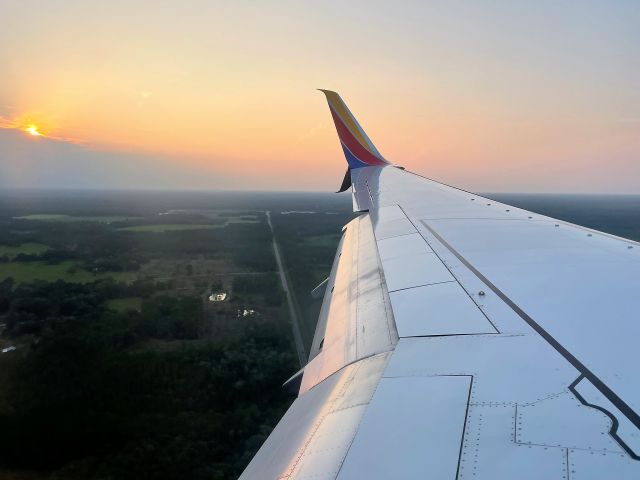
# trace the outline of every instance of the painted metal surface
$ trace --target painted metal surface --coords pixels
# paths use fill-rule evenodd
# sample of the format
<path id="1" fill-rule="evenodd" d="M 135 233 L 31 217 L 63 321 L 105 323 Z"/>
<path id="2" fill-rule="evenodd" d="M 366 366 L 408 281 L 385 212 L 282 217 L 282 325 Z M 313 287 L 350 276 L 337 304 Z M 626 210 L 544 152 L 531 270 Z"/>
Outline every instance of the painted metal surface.
<path id="1" fill-rule="evenodd" d="M 364 478 L 372 480 L 396 478 L 411 479 L 435 478 L 440 479 L 455 479 L 471 381 L 471 377 L 459 376 L 383 378 L 365 414 L 346 459 L 337 478 L 342 479 Z M 397 460 L 402 457 L 401 465 Z"/>
<path id="2" fill-rule="evenodd" d="M 377 208 L 371 211 L 371 215 L 376 239 L 380 240 L 418 232 L 415 227 L 406 216 L 398 205 L 390 205 L 392 206 Z"/>
<path id="3" fill-rule="evenodd" d="M 449 282 L 411 288 L 390 293 L 390 298 L 399 337 L 486 334 L 499 333 L 457 282 Z"/>
<path id="4" fill-rule="evenodd" d="M 536 402 L 563 391 L 567 391 L 568 387 L 578 375 L 577 371 L 556 352 L 535 334 L 506 336 L 502 335 L 477 335 L 455 336 L 402 338 L 396 348 L 384 376 L 472 375 L 475 379 L 471 401 L 486 404 L 527 404 Z"/>
<path id="5" fill-rule="evenodd" d="M 640 397 L 636 383 L 638 360 L 637 339 L 640 335 L 640 323 L 636 321 L 640 306 L 640 259 L 635 251 L 626 249 L 625 242 L 594 234 L 590 238 L 584 230 L 564 225 L 560 228 L 545 221 L 503 221 L 487 220 L 470 224 L 459 220 L 440 220 L 428 222 L 431 227 L 488 279 L 591 371 L 606 382 L 634 411 L 640 411 Z"/>
<path id="6" fill-rule="evenodd" d="M 381 155 L 346 105 L 337 93 L 329 90 L 320 90 L 325 94 L 345 157 L 350 168 L 354 169 L 374 165 L 384 165 L 388 163 Z"/>
<path id="7" fill-rule="evenodd" d="M 303 376 L 301 394 L 241 478 L 449 478 L 482 480 L 511 479 L 640 479 L 640 377 L 636 372 L 640 357 L 637 345 L 640 334 L 640 244 L 635 242 L 546 217 L 460 190 L 391 166 L 358 166 L 351 169 L 354 211 L 367 211 L 347 226 L 329 280 L 310 358 Z M 340 115 L 354 124 L 346 129 L 374 157 L 378 152 L 347 109 Z"/>
<path id="8" fill-rule="evenodd" d="M 334 479 L 342 464 L 346 452 L 353 439 L 363 414 L 375 390 L 389 355 L 385 353 L 361 360 L 344 368 L 297 398 L 240 477 L 242 479 Z"/>
<path id="9" fill-rule="evenodd" d="M 568 448 L 603 453 L 625 453 L 619 444 L 608 434 L 602 434 L 610 429 L 611 421 L 609 417 L 601 411 L 584 405 L 568 391 L 566 391 L 534 403 L 519 405 L 517 409 L 515 439 L 518 444 L 552 447 L 566 446 Z M 550 422 L 551 417 L 554 421 Z"/>
<path id="10" fill-rule="evenodd" d="M 587 450 L 580 450 L 572 449 L 568 451 L 569 480 L 635 479 L 640 478 L 640 463 L 631 459 L 624 455 L 603 454 Z"/>
<path id="11" fill-rule="evenodd" d="M 571 478 L 567 462 L 567 449 L 562 447 L 554 448 L 530 445 L 524 445 L 514 441 L 514 432 L 517 428 L 516 423 L 515 407 L 510 405 L 472 404 L 469 408 L 458 477 L 459 480 L 512 480 L 539 480 L 544 479 L 565 480 Z"/>
<path id="12" fill-rule="evenodd" d="M 382 261 L 388 290 L 391 292 L 403 289 L 445 282 L 451 282 L 455 279 L 433 252 L 413 255 L 402 255 L 397 257 Z"/>
<path id="13" fill-rule="evenodd" d="M 459 478 L 568 478 L 573 470 L 585 478 L 597 478 L 578 466 L 587 450 L 615 469 L 616 478 L 636 478 L 639 431 L 633 421 L 640 390 L 634 371 L 639 359 L 635 345 L 640 324 L 634 319 L 640 309 L 638 244 L 502 204 L 391 168 L 359 170 L 354 182 L 369 192 L 373 213 L 377 207 L 393 214 L 393 221 L 410 231 L 397 212 L 399 208 L 456 281 L 499 334 L 458 337 L 401 339 L 388 368 L 388 375 L 473 375 L 474 384 L 469 412 L 469 426 L 492 434 L 478 437 L 477 446 L 467 435 L 460 457 Z M 378 243 L 382 264 L 396 256 L 422 255 L 414 232 L 403 246 L 400 231 L 390 239 L 388 226 Z M 429 327 L 406 311 L 418 311 L 425 299 L 412 295 L 397 300 L 393 298 L 411 290 L 390 293 L 400 337 L 404 335 L 402 326 L 404 317 L 419 329 Z M 445 315 L 452 315 L 459 304 L 442 302 L 438 309 Z M 569 388 L 586 370 L 591 378 L 580 381 L 574 391 Z M 395 288 L 393 272 L 389 290 Z M 479 414 L 486 420 L 477 424 Z M 408 340 L 416 343 L 406 348 Z"/>
<path id="14" fill-rule="evenodd" d="M 312 348 L 313 357 L 305 368 L 300 391 L 303 393 L 346 365 L 371 355 L 392 349 L 397 340 L 397 335 L 388 297 L 377 252 L 371 224 L 368 214 L 355 219 L 347 225 L 332 272 L 329 279 Z"/>
<path id="15" fill-rule="evenodd" d="M 640 460 L 637 456 L 640 454 L 640 433 L 628 417 L 624 415 L 620 408 L 607 398 L 597 389 L 593 383 L 585 378 L 580 378 L 576 382 L 572 391 L 583 404 L 591 407 L 606 415 L 609 419 L 611 423 L 609 430 L 610 434 L 627 453 L 636 454 L 636 460 Z"/>
<path id="16" fill-rule="evenodd" d="M 380 259 L 384 262 L 398 257 L 419 255 L 427 253 L 433 253 L 433 251 L 425 241 L 423 237 L 418 233 L 414 233 L 380 240 L 377 243 L 378 250 Z"/>

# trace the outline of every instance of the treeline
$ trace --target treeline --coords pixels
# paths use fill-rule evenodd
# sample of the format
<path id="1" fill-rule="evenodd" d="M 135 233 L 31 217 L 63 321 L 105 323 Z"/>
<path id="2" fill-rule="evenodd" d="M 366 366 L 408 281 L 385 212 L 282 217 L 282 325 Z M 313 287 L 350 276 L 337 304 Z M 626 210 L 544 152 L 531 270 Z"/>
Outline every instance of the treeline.
<path id="1" fill-rule="evenodd" d="M 143 225 L 176 224 L 200 224 L 221 225 L 227 222 L 225 219 L 217 218 L 198 214 L 176 213 L 167 213 L 159 215 L 147 215 L 143 217 L 127 218 L 113 223 L 119 228 Z"/>
<path id="2" fill-rule="evenodd" d="M 71 191 L 2 190 L 0 194 L 0 217 L 26 215 L 34 212 L 56 214 L 62 212 L 73 215 L 112 215 L 145 216 L 168 210 L 210 210 L 214 205 L 217 210 L 234 210 L 253 214 L 257 210 L 261 212 L 267 210 L 274 212 L 289 210 L 294 206 L 298 210 L 330 210 L 337 211 L 350 208 L 350 200 L 348 194 L 342 195 L 293 192 L 235 192 L 227 191 L 221 192 L 137 191 Z"/>
<path id="3" fill-rule="evenodd" d="M 135 281 L 129 284 L 108 279 L 87 284 L 69 283 L 63 281 L 49 282 L 41 281 L 18 285 L 12 289 L 14 283 L 10 278 L 0 282 L 0 315 L 5 313 L 6 333 L 11 336 L 30 334 L 40 335 L 49 330 L 59 328 L 60 324 L 76 322 L 94 322 L 96 318 L 107 318 L 115 324 L 125 322 L 123 326 L 131 338 L 130 343 L 142 338 L 154 338 L 170 340 L 183 339 L 195 339 L 206 332 L 207 326 L 203 315 L 201 298 L 194 296 L 177 296 L 159 293 L 153 296 L 162 286 L 149 281 Z M 140 311 L 126 312 L 126 317 L 107 310 L 106 300 L 131 297 L 143 297 Z"/>
<path id="4" fill-rule="evenodd" d="M 238 267 L 259 271 L 272 271 L 276 269 L 270 243 L 271 235 L 267 224 L 231 224 L 222 229 L 213 229 L 155 232 L 128 231 L 118 229 L 123 225 L 159 223 L 161 218 L 163 223 L 201 223 L 212 224 L 216 222 L 204 216 L 178 216 L 180 222 L 171 216 L 165 216 L 106 224 L 95 222 L 54 222 L 19 219 L 0 219 L 0 245 L 17 246 L 23 243 L 39 243 L 47 245 L 50 249 L 38 254 L 21 253 L 10 259 L 8 255 L 0 256 L 0 262 L 42 261 L 52 264 L 70 260 L 77 261 L 81 268 L 94 272 L 111 272 L 138 271 L 140 267 L 155 258 L 178 257 L 194 255 L 203 255 L 212 258 L 230 254 Z"/>

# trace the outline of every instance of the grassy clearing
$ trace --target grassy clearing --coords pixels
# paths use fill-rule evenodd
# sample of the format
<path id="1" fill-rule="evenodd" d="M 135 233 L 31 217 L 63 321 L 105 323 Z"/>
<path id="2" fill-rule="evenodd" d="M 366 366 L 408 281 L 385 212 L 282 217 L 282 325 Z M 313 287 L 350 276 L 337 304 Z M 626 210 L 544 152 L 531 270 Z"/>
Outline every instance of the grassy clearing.
<path id="1" fill-rule="evenodd" d="M 130 297 L 126 298 L 121 298 L 109 300 L 106 303 L 107 307 L 113 310 L 120 312 L 125 312 L 131 310 L 140 311 L 142 301 L 141 297 Z"/>
<path id="2" fill-rule="evenodd" d="M 227 221 L 226 224 L 236 223 L 241 224 L 251 224 L 260 223 L 260 222 L 256 216 L 252 215 L 250 216 L 246 216 L 230 217 L 232 218 L 227 217 Z"/>
<path id="3" fill-rule="evenodd" d="M 35 255 L 40 254 L 44 252 L 50 248 L 48 246 L 40 243 L 23 243 L 16 246 L 4 245 L 0 245 L 0 256 L 6 256 L 11 259 L 20 254 L 28 254 Z"/>
<path id="4" fill-rule="evenodd" d="M 59 280 L 70 282 L 85 283 L 94 281 L 99 279 L 111 277 L 119 281 L 132 281 L 136 276 L 136 272 L 111 272 L 94 274 L 80 268 L 76 262 L 72 261 L 67 261 L 57 264 L 48 264 L 45 262 L 13 262 L 0 264 L 0 280 L 11 277 L 18 283 L 28 282 L 39 280 L 51 282 Z"/>
<path id="5" fill-rule="evenodd" d="M 109 223 L 130 220 L 135 220 L 140 217 L 114 216 L 75 216 L 63 214 L 33 214 L 14 218 L 20 219 L 53 222 L 88 222 Z"/>
<path id="6" fill-rule="evenodd" d="M 144 232 L 165 232 L 170 231 L 193 230 L 213 229 L 222 228 L 226 225 L 206 224 L 159 224 L 157 225 L 142 225 L 120 228 L 119 230 L 123 231 Z"/>
<path id="7" fill-rule="evenodd" d="M 226 224 L 237 223 L 259 223 L 260 221 L 257 215 L 245 213 L 220 212 L 214 215 L 217 218 L 226 220 Z"/>

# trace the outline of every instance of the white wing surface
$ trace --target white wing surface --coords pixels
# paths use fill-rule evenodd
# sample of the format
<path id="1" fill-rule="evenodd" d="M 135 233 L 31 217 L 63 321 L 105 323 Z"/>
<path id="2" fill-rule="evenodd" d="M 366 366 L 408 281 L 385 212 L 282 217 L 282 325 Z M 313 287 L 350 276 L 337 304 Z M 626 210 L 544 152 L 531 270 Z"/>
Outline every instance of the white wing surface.
<path id="1" fill-rule="evenodd" d="M 640 243 L 529 212 L 430 180 L 389 164 L 380 154 L 337 94 L 325 91 L 349 167 L 354 209 L 362 214 L 345 227 L 328 283 L 309 361 L 304 370 L 298 397 L 244 472 L 242 479 L 536 479 L 640 479 L 640 317 Z"/>

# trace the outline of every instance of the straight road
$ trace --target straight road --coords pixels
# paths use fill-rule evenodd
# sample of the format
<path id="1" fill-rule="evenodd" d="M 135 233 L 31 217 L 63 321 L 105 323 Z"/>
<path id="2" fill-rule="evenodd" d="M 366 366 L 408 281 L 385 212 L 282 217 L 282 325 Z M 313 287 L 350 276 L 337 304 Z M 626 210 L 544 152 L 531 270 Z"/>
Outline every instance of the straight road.
<path id="1" fill-rule="evenodd" d="M 271 220 L 270 211 L 266 211 L 267 220 L 272 234 L 272 243 L 280 277 L 283 289 L 285 292 L 291 319 L 294 341 L 297 353 L 301 367 L 305 366 L 307 361 L 308 356 L 303 342 L 299 323 L 300 319 L 294 306 L 293 299 L 293 293 L 289 288 L 287 277 L 278 245 L 276 239 L 275 232 Z"/>

